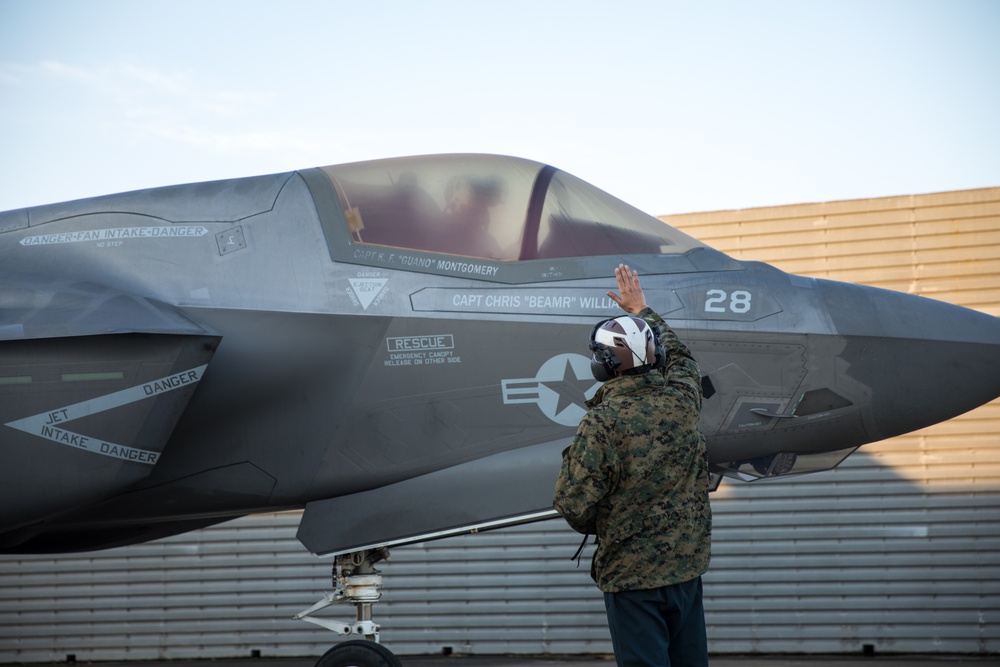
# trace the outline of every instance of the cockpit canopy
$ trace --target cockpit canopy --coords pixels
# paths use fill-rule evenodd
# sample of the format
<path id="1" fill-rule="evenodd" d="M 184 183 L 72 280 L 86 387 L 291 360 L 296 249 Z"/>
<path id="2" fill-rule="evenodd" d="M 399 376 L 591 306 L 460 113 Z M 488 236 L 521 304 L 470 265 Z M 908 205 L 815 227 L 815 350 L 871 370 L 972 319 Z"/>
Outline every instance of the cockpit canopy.
<path id="1" fill-rule="evenodd" d="M 544 164 L 518 158 L 489 155 L 442 155 L 390 159 L 333 166 L 322 168 L 333 184 L 354 242 L 502 261 L 641 254 L 674 255 L 705 247 L 701 242 L 575 177 Z"/>

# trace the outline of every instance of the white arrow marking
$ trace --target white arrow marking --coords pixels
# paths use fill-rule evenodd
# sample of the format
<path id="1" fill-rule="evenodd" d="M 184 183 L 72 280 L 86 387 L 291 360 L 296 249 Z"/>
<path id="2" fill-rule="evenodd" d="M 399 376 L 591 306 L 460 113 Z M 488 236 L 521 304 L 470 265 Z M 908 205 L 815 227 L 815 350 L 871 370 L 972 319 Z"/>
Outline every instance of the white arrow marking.
<path id="1" fill-rule="evenodd" d="M 132 387 L 43 413 L 7 423 L 6 426 L 64 445 L 115 458 L 152 465 L 158 460 L 158 452 L 113 443 L 83 435 L 62 428 L 61 424 L 133 403 L 198 382 L 207 368 L 207 364 Z"/>

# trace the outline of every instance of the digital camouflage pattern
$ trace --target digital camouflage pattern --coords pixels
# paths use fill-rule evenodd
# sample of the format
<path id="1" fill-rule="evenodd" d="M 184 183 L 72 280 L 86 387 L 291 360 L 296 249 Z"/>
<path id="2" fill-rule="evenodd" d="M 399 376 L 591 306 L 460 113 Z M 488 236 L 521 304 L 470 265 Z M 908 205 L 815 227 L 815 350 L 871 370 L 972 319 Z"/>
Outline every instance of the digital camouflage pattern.
<path id="1" fill-rule="evenodd" d="M 588 403 L 589 411 L 581 421 L 574 441 L 563 453 L 563 461 L 554 496 L 554 507 L 578 533 L 595 534 L 599 541 L 590 572 L 602 592 L 652 589 L 688 581 L 704 573 L 709 566 L 712 516 L 708 497 L 709 477 L 705 441 L 698 428 L 702 397 L 699 368 L 688 349 L 658 315 L 648 308 L 639 313 L 659 335 L 666 357 L 665 367 L 638 375 L 625 375 L 608 380 Z"/>

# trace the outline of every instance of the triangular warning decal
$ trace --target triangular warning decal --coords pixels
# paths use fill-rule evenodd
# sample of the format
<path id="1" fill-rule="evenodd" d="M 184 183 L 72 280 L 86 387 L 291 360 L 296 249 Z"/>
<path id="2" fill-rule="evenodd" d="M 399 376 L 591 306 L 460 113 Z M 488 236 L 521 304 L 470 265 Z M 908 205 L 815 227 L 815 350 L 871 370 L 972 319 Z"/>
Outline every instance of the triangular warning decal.
<path id="1" fill-rule="evenodd" d="M 356 297 L 365 310 L 369 307 L 388 282 L 388 278 L 351 278 L 349 281 Z"/>

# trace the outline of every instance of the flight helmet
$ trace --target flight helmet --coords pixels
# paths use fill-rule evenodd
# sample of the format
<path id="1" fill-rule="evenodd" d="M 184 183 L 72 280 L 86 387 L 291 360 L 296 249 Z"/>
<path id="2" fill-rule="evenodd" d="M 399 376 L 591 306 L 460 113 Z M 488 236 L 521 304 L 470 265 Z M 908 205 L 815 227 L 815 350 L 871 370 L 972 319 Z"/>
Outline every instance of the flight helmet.
<path id="1" fill-rule="evenodd" d="M 590 348 L 592 352 L 591 369 L 594 376 L 598 381 L 606 381 L 614 377 L 619 373 L 627 373 L 631 371 L 642 372 L 663 365 L 663 351 L 658 338 L 650 327 L 643 319 L 632 316 L 622 316 L 600 322 L 592 330 L 590 341 Z"/>

